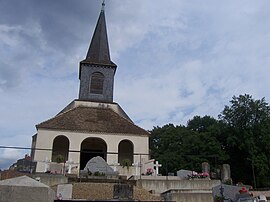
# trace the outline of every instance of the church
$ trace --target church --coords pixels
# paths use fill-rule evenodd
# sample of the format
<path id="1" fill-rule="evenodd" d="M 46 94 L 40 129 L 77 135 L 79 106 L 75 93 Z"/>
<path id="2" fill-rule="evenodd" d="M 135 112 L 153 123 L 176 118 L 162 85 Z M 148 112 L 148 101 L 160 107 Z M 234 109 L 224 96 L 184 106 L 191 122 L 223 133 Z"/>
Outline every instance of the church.
<path id="1" fill-rule="evenodd" d="M 129 162 L 131 167 L 148 161 L 149 157 L 149 133 L 145 130 L 134 124 L 119 104 L 113 101 L 114 81 L 117 65 L 113 63 L 110 57 L 109 44 L 107 33 L 104 6 L 103 2 L 102 7 L 88 51 L 85 59 L 79 63 L 79 77 L 80 83 L 78 99 L 74 100 L 55 116 L 50 119 L 36 125 L 37 132 L 32 138 L 32 151 L 31 156 L 33 161 L 37 162 L 36 172 L 45 172 L 51 169 L 48 167 L 59 160 L 59 156 L 63 157 L 62 162 L 72 164 L 74 174 L 80 171 L 84 169 L 88 161 L 94 157 L 99 156 L 103 158 L 111 167 L 119 167 L 117 171 L 121 174 L 121 168 L 124 162 Z M 131 169 L 132 175 L 136 169 Z"/>

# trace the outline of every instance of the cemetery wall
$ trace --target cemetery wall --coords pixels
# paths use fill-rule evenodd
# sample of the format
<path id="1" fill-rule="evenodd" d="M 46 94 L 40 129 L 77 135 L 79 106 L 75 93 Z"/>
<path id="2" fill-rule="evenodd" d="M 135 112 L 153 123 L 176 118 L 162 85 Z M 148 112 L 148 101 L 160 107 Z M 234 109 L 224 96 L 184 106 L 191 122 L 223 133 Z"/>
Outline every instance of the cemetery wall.
<path id="1" fill-rule="evenodd" d="M 155 193 L 162 193 L 166 191 L 171 189 L 186 190 L 208 190 L 212 191 L 212 188 L 218 185 L 220 185 L 221 182 L 218 180 L 201 179 L 187 180 L 176 180 L 176 178 L 166 180 L 166 178 L 164 179 L 158 179 L 152 178 L 154 179 L 140 179 L 137 181 L 137 185 L 145 189 L 150 191 L 151 190 L 155 191 Z M 157 177 L 161 178 L 158 176 L 157 176 Z"/>
<path id="2" fill-rule="evenodd" d="M 179 190 L 170 190 L 162 194 L 162 196 L 165 200 L 166 201 L 184 201 L 189 202 L 193 201 L 200 202 L 204 202 L 208 201 L 209 202 L 213 201 L 212 193 L 211 191 L 203 190 L 194 192 L 194 190 L 185 190 L 187 191 Z"/>
<path id="3" fill-rule="evenodd" d="M 52 186 L 60 184 L 64 184 L 68 183 L 68 178 L 62 175 L 43 174 L 41 173 L 39 174 L 35 174 L 31 177 L 34 179 L 39 179 L 40 182 L 48 186 Z"/>
<path id="4" fill-rule="evenodd" d="M 73 199 L 81 199 L 102 200 L 108 200 L 113 198 L 113 188 L 114 184 L 119 184 L 117 183 L 74 183 L 72 193 Z M 133 193 L 133 197 L 135 200 L 146 201 L 159 201 L 161 198 L 158 196 L 151 195 L 148 191 L 135 186 L 134 187 Z"/>

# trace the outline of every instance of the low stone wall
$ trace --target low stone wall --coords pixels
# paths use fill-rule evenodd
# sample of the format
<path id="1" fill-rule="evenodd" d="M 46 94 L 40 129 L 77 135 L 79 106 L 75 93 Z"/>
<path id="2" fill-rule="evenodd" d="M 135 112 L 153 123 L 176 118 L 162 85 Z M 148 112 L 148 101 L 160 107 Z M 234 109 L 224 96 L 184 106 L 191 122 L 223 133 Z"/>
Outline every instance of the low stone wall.
<path id="1" fill-rule="evenodd" d="M 212 192 L 208 190 L 170 190 L 160 195 L 167 201 L 186 202 L 211 202 L 213 201 Z"/>
<path id="2" fill-rule="evenodd" d="M 175 177 L 167 178 L 164 176 L 157 176 L 157 178 L 147 178 L 143 177 L 142 179 L 138 179 L 137 184 L 139 186 L 145 189 L 150 191 L 151 190 L 158 194 L 165 192 L 169 190 L 176 190 L 174 189 L 181 190 L 197 190 L 195 191 L 204 190 L 208 190 L 212 192 L 212 188 L 220 184 L 220 180 L 201 179 L 183 180 L 179 180 L 179 178 Z"/>
<path id="3" fill-rule="evenodd" d="M 34 174 L 33 173 L 32 178 L 37 180 L 46 185 L 51 187 L 52 186 L 60 184 L 64 184 L 68 183 L 68 178 L 62 175 L 53 174 L 49 174 L 41 173 L 39 174 Z"/>
<path id="4" fill-rule="evenodd" d="M 73 186 L 73 192 L 72 190 L 73 199 L 77 199 L 104 200 L 112 199 L 113 197 L 113 183 L 74 183 Z M 134 187 L 133 193 L 134 193 L 133 197 L 135 200 L 148 201 L 157 201 L 161 199 L 159 196 L 155 196 L 151 195 L 147 190 L 142 189 L 135 186 Z"/>

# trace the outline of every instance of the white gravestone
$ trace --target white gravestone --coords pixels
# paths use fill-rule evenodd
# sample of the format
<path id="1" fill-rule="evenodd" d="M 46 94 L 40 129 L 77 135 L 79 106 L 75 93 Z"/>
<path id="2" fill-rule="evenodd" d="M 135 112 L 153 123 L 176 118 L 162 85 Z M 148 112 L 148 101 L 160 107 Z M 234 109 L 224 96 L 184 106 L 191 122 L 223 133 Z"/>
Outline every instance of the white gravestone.
<path id="1" fill-rule="evenodd" d="M 62 199 L 72 199 L 72 191 L 73 187 L 72 184 L 61 184 L 57 186 L 57 196 L 60 197 L 60 195 Z"/>
<path id="2" fill-rule="evenodd" d="M 136 162 L 135 164 L 132 164 L 132 166 L 135 166 L 135 175 L 138 176 L 140 172 L 140 168 L 141 166 L 140 162 Z"/>
<path id="3" fill-rule="evenodd" d="M 113 171 L 116 172 L 117 172 L 117 166 L 121 165 L 115 161 L 114 160 L 113 167 Z"/>
<path id="4" fill-rule="evenodd" d="M 154 163 L 155 159 L 150 159 L 152 160 L 149 160 L 143 163 L 142 166 L 142 173 L 144 173 L 144 175 L 147 171 L 147 169 L 153 169 L 154 171 Z"/>

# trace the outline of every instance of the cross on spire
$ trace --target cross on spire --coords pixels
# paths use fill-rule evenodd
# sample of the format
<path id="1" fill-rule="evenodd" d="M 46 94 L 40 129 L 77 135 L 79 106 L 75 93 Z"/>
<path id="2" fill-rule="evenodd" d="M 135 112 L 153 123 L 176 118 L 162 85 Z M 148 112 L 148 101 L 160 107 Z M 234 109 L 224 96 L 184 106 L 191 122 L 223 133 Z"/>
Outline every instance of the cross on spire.
<path id="1" fill-rule="evenodd" d="M 104 12 L 105 4 L 105 0 L 103 0 L 102 3 L 102 9 Z"/>

